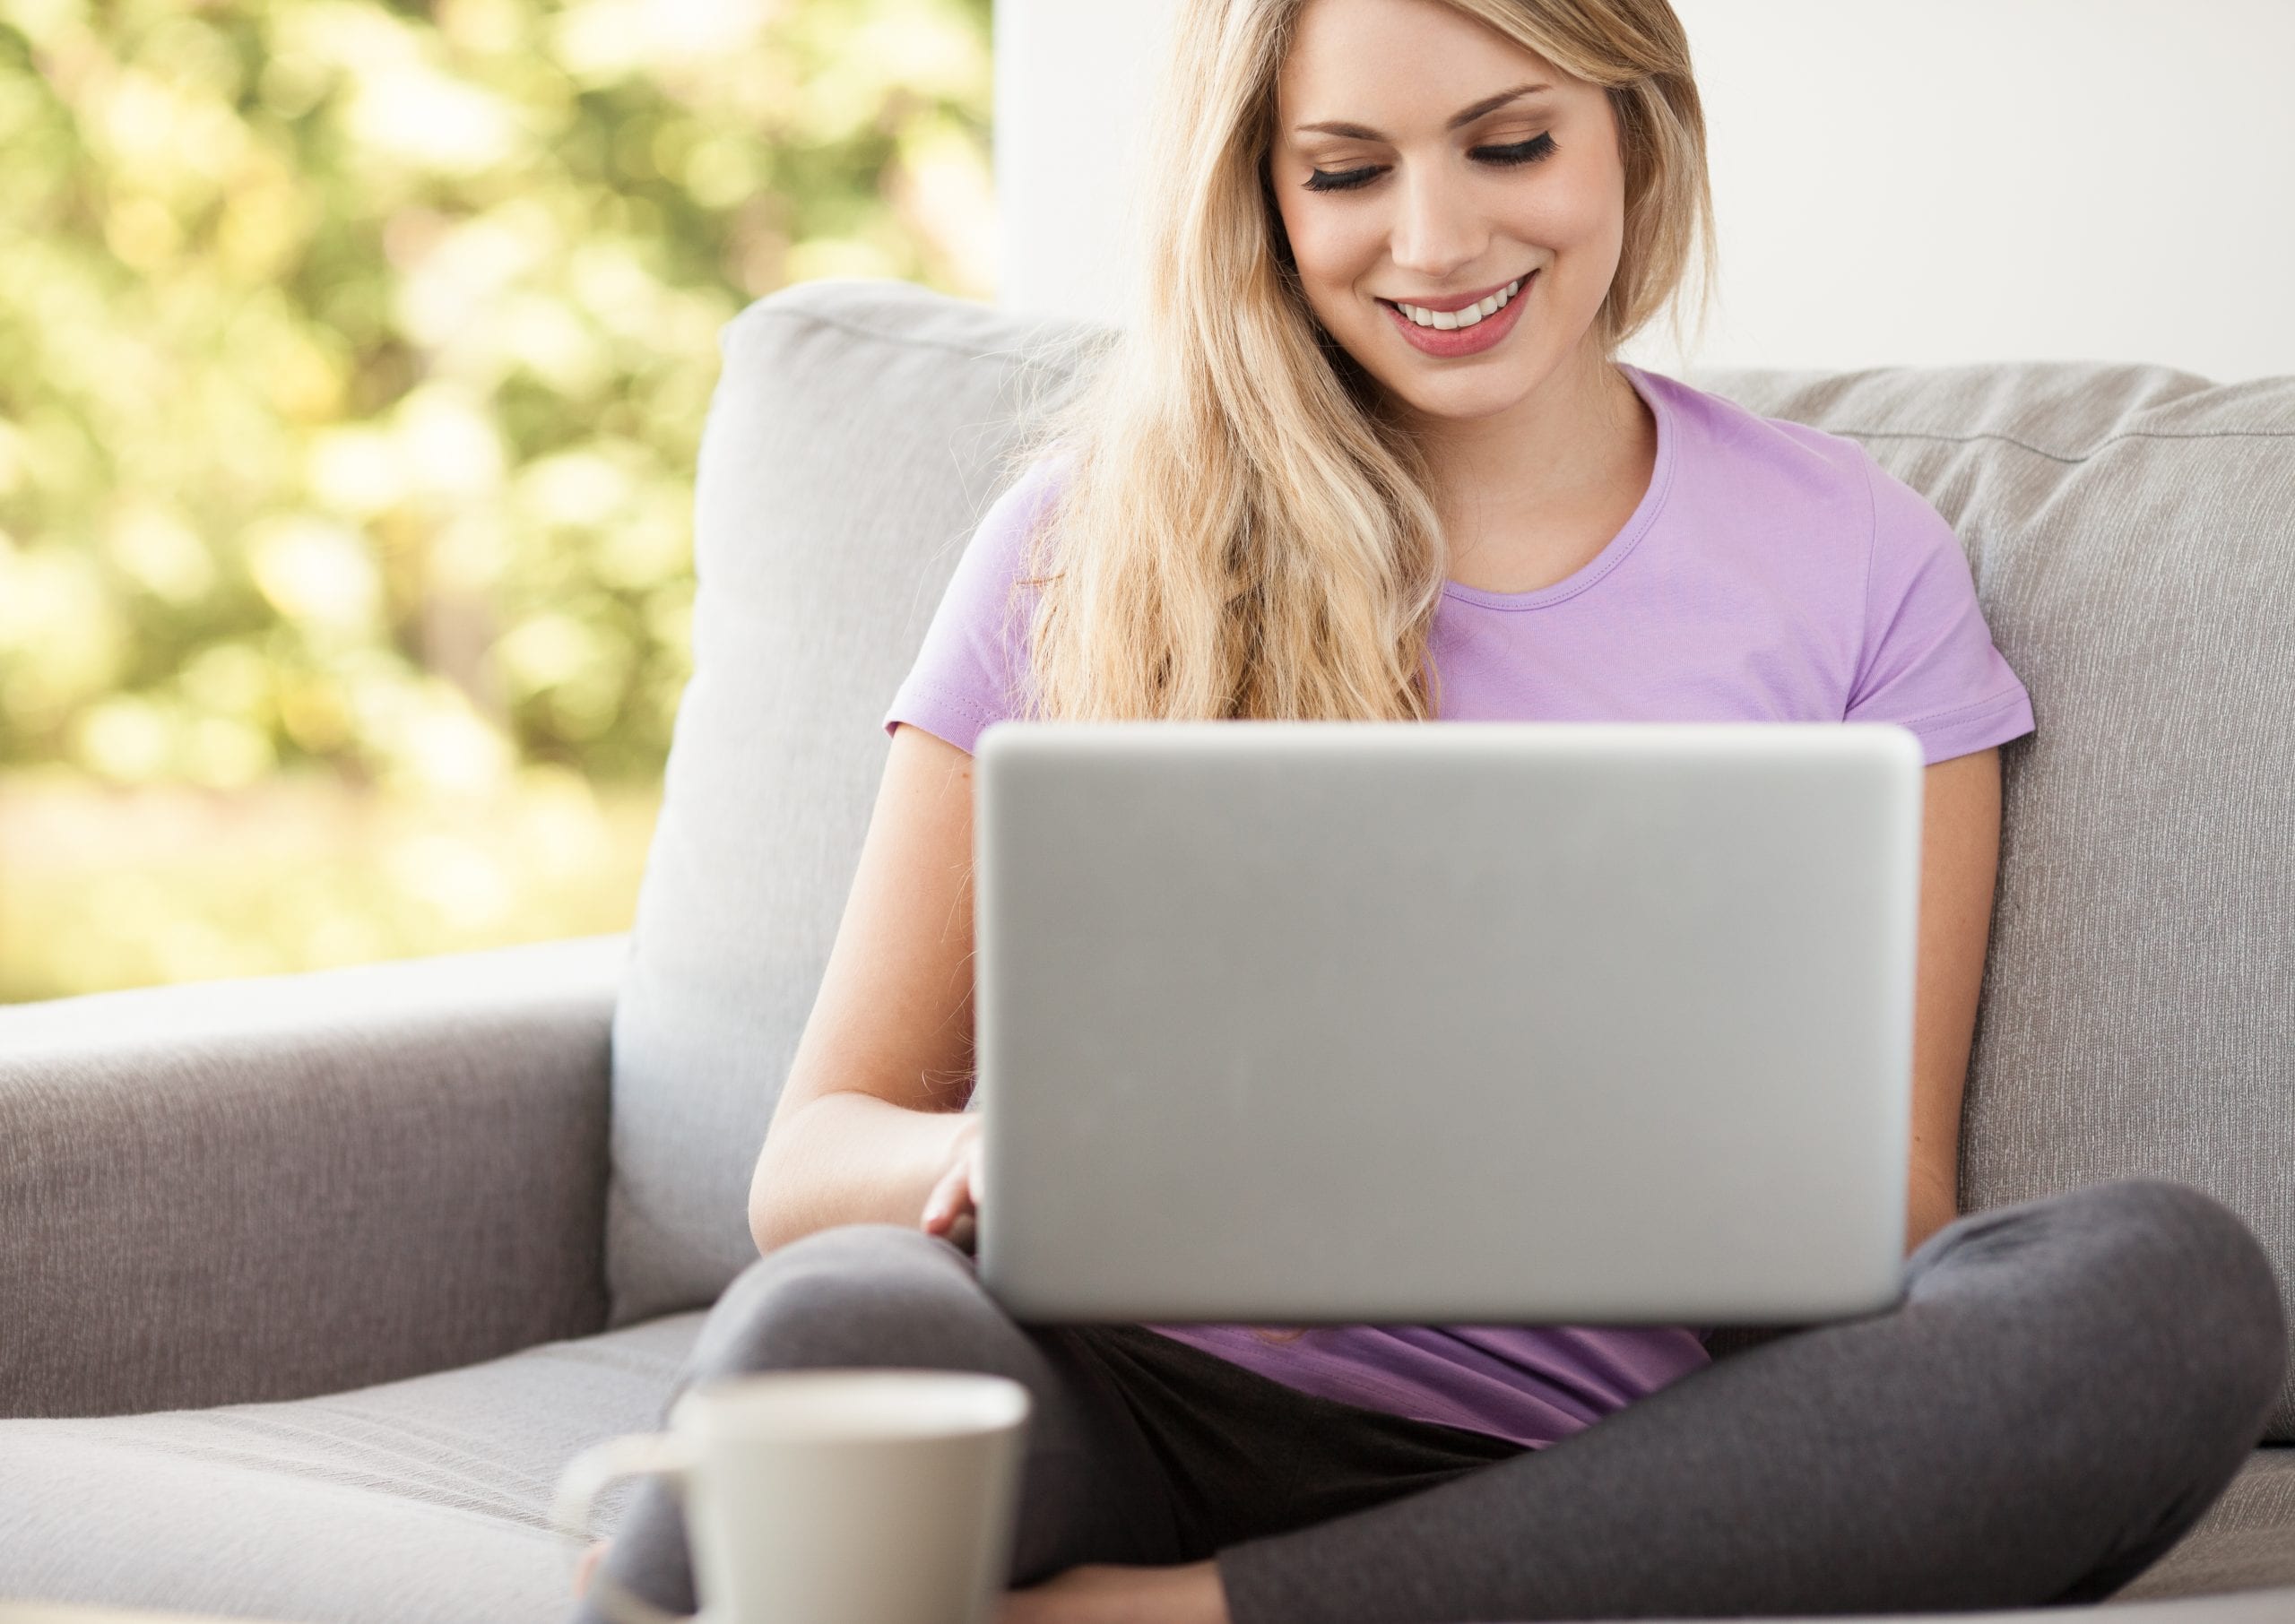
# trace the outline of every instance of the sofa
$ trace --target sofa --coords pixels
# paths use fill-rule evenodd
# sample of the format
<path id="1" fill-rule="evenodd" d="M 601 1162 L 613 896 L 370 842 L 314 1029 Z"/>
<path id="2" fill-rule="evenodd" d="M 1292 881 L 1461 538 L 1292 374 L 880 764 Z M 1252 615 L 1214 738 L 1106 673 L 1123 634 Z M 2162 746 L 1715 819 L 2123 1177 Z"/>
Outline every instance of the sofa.
<path id="1" fill-rule="evenodd" d="M 0 1594 L 321 1624 L 537 1624 L 566 1616 L 575 1547 L 548 1520 L 558 1474 L 587 1445 L 662 1425 L 664 1400 L 711 1302 L 755 1253 L 746 1218 L 750 1171 L 831 944 L 888 744 L 879 725 L 1020 422 L 1079 376 L 1104 329 L 1025 318 L 897 282 L 837 279 L 777 291 L 729 323 L 697 466 L 695 655 L 633 927 L 624 934 L 289 976 L 105 993 L 0 1011 Z M 2141 1173 L 2200 1185 L 2245 1216 L 2295 1288 L 2295 377 L 2222 385 L 2161 367 L 2017 362 L 1930 369 L 1686 372 L 1700 387 L 1860 440 L 1955 523 L 1997 644 L 2033 695 L 2038 731 L 2004 747 L 2005 823 L 1996 919 L 1964 1110 L 1963 1211 Z M 2295 1373 L 2247 1465 L 2184 1542 L 2103 1606 L 2178 1624 L 2295 1619 Z M 600 1500 L 596 1529 L 608 1533 L 633 1490 L 624 1481 Z"/>

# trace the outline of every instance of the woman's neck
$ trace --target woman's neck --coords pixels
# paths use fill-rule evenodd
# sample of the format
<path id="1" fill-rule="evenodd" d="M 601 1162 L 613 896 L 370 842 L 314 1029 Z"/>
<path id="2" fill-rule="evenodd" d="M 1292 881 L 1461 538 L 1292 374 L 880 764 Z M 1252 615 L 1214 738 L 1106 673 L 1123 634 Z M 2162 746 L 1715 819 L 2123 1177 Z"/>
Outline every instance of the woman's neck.
<path id="1" fill-rule="evenodd" d="M 1456 537 L 1511 536 L 1528 539 L 1570 523 L 1572 516 L 1615 507 L 1620 491 L 1631 486 L 1638 501 L 1654 460 L 1655 430 L 1646 405 L 1622 370 L 1597 353 L 1580 352 L 1584 358 L 1555 372 L 1538 390 L 1503 413 L 1474 419 L 1416 419 L 1416 427 L 1432 473 L 1437 505 L 1448 531 Z"/>

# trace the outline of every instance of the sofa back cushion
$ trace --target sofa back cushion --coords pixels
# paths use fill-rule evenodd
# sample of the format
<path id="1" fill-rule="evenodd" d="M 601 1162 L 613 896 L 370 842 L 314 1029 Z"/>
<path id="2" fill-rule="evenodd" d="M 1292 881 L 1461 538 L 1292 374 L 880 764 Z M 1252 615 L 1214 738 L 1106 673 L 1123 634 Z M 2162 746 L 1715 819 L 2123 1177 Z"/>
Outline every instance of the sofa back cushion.
<path id="1" fill-rule="evenodd" d="M 638 899 L 628 968 L 615 1015 L 606 1266 L 613 1326 L 706 1304 L 757 1255 L 745 1214 L 755 1162 L 827 962 L 888 749 L 881 713 L 911 664 L 963 545 L 997 492 L 993 471 L 1027 399 L 1063 377 L 1018 354 L 1029 326 L 992 308 L 896 281 L 836 279 L 799 284 L 754 303 L 721 332 L 722 366 L 697 465 L 693 669 L 675 721 L 662 806 Z"/>
<path id="2" fill-rule="evenodd" d="M 2032 695 L 2036 731 L 2004 747 L 2004 829 L 1995 919 L 1963 1116 L 1961 1204 L 1978 1210 L 2117 1177 L 2152 1174 L 2204 1187 L 2247 1218 L 2274 1257 L 2285 1300 L 2295 1304 L 2295 376 L 2221 384 L 2160 367 L 2025 363 L 1849 373 L 1692 372 L 1689 380 L 1752 408 L 1857 439 L 1950 520 L 1967 550 L 1994 641 Z M 2291 1368 L 2269 1435 L 2295 1441 L 2295 1368 Z"/>
<path id="3" fill-rule="evenodd" d="M 2223 385 L 2156 367 L 2031 363 L 1855 373 L 1690 372 L 1689 383 L 1858 440 L 1951 520 L 1968 553 L 1995 642 L 2032 695 L 2038 730 L 2006 746 L 1999 897 L 1965 1108 L 1962 1203 L 1973 1210 L 2133 1173 L 2174 1177 L 2208 1188 L 2250 1220 L 2295 1293 L 2295 378 Z M 993 473 L 1025 402 L 1054 396 L 1071 376 L 1052 341 L 1090 334 L 1077 324 L 1039 324 L 899 282 L 828 281 L 775 292 L 731 323 L 697 470 L 695 670 L 680 711 L 616 1027 L 608 1271 L 615 1325 L 708 1303 L 755 1254 L 745 1216 L 751 1170 L 840 919 L 888 747 L 879 724 L 974 525 L 998 492 Z M 2295 1373 L 2273 1432 L 2295 1439 Z"/>

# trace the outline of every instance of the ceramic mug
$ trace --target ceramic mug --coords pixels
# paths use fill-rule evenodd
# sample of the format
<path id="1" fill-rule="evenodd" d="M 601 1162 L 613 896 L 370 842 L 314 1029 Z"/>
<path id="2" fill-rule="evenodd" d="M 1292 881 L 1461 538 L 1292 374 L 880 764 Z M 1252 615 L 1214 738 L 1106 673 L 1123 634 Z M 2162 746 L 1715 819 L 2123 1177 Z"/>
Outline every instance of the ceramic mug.
<path id="1" fill-rule="evenodd" d="M 561 1475 L 552 1517 L 559 1532 L 575 1539 L 574 1563 L 591 1542 L 589 1511 L 597 1494 L 615 1479 L 659 1473 L 682 1507 L 700 1612 L 670 1614 L 628 1592 L 598 1564 L 588 1594 L 599 1613 L 625 1624 L 992 1624 L 1009 1575 L 1030 1395 L 1021 1383 L 996 1375 L 947 1370 L 843 1368 L 757 1372 L 694 1385 L 675 1402 L 666 1432 L 612 1438 L 577 1455 Z"/>

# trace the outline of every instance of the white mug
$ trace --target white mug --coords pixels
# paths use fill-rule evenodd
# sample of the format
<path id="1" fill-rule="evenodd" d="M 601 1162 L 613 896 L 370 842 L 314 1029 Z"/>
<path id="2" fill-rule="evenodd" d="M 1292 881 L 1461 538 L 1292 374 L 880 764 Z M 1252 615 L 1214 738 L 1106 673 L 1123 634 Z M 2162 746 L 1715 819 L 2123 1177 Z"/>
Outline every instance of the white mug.
<path id="1" fill-rule="evenodd" d="M 681 1395 L 669 1414 L 669 1431 L 611 1438 L 577 1455 L 561 1475 L 552 1517 L 559 1531 L 581 1542 L 570 1553 L 576 1564 L 590 1541 L 589 1511 L 597 1493 L 616 1478 L 661 1473 L 683 1508 L 700 1612 L 671 1614 L 631 1594 L 597 1565 L 590 1593 L 599 1611 L 623 1624 L 993 1624 L 1009 1568 L 1030 1396 L 1023 1384 L 997 1375 L 948 1370 L 841 1368 L 758 1372 L 698 1384 Z"/>

